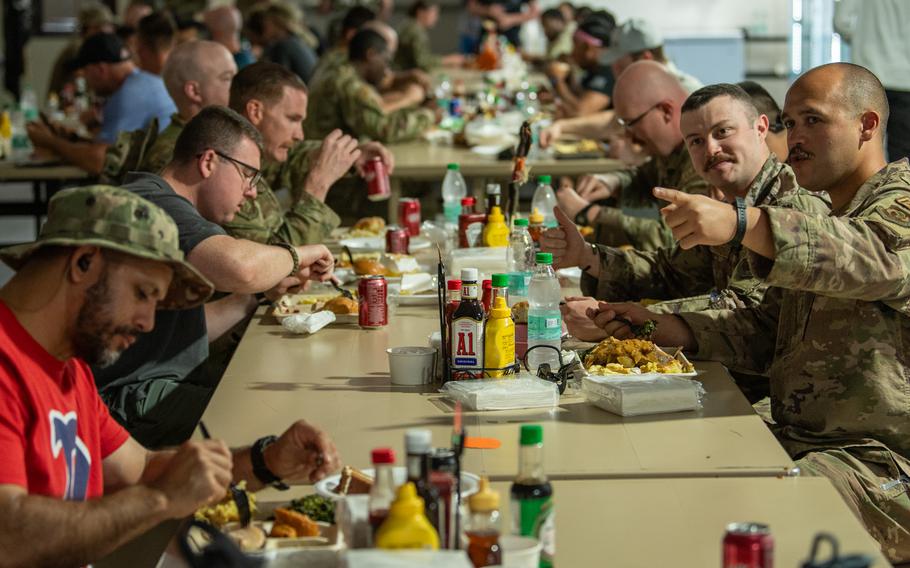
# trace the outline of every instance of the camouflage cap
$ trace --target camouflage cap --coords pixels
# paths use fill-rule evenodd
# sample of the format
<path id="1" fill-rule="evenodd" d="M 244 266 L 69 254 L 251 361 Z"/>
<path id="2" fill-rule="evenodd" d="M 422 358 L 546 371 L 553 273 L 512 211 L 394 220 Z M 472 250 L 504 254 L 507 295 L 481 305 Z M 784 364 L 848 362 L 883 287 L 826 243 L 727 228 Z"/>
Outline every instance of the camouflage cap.
<path id="1" fill-rule="evenodd" d="M 159 309 L 184 309 L 200 305 L 213 294 L 213 285 L 192 266 L 184 260 L 184 255 L 179 246 L 178 228 L 170 216 L 162 209 L 141 197 L 126 190 L 110 186 L 95 185 L 64 190 L 56 194 L 49 203 L 48 217 L 36 241 L 0 249 L 0 259 L 17 271 L 24 264 L 30 255 L 43 246 L 73 246 L 90 245 L 119 251 L 136 257 L 165 263 L 173 269 L 174 275 L 168 292 L 159 305 Z"/>

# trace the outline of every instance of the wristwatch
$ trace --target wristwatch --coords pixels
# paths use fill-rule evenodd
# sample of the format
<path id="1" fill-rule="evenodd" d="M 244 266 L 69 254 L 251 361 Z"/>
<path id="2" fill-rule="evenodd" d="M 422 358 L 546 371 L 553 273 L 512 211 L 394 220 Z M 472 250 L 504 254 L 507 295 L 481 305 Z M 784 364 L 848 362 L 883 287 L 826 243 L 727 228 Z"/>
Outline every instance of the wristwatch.
<path id="1" fill-rule="evenodd" d="M 592 202 L 587 205 L 578 212 L 575 217 L 574 221 L 577 225 L 584 226 L 588 226 L 590 223 L 587 217 L 588 212 L 596 203 Z"/>
<path id="2" fill-rule="evenodd" d="M 287 250 L 291 256 L 293 263 L 293 267 L 288 276 L 295 276 L 299 271 L 300 267 L 300 263 L 299 256 L 295 247 L 289 243 L 285 242 L 277 242 L 273 244 Z"/>
<path id="3" fill-rule="evenodd" d="M 271 435 L 258 439 L 251 448 L 250 454 L 253 471 L 256 478 L 265 485 L 269 485 L 276 489 L 284 491 L 289 489 L 288 485 L 282 482 L 281 478 L 274 474 L 266 465 L 263 452 L 266 447 L 278 440 L 277 436 Z"/>
<path id="4" fill-rule="evenodd" d="M 745 235 L 747 228 L 747 208 L 744 199 L 738 196 L 733 204 L 732 204 L 736 211 L 737 223 L 736 231 L 733 238 L 730 242 L 734 245 L 740 245 Z"/>

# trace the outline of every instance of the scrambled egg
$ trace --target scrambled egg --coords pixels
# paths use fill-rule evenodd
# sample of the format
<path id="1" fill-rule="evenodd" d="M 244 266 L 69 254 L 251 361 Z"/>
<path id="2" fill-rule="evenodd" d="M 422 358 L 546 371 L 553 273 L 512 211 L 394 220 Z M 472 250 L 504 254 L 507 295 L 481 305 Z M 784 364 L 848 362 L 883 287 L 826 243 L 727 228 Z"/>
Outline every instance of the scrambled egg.
<path id="1" fill-rule="evenodd" d="M 617 340 L 611 337 L 601 342 L 588 353 L 585 359 L 584 366 L 590 374 L 602 375 L 609 374 L 637 374 L 650 373 L 675 374 L 691 372 L 695 368 L 686 361 L 674 358 L 656 346 L 650 341 L 638 339 Z"/>

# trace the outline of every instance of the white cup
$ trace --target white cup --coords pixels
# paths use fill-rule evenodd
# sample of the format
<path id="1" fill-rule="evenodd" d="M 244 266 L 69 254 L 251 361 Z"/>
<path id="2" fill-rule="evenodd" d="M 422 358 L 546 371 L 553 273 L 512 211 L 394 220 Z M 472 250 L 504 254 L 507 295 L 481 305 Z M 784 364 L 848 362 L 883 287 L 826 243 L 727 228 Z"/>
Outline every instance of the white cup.
<path id="1" fill-rule="evenodd" d="M 500 537 L 499 542 L 502 552 L 503 561 L 502 566 L 505 568 L 538 568 L 541 550 L 541 544 L 534 538 L 509 535 L 504 535 Z"/>
<path id="2" fill-rule="evenodd" d="M 429 384 L 433 381 L 433 377 L 437 352 L 434 348 L 418 346 L 407 346 L 405 347 L 396 347 L 387 349 L 391 378 L 391 383 L 396 385 L 415 386 Z"/>

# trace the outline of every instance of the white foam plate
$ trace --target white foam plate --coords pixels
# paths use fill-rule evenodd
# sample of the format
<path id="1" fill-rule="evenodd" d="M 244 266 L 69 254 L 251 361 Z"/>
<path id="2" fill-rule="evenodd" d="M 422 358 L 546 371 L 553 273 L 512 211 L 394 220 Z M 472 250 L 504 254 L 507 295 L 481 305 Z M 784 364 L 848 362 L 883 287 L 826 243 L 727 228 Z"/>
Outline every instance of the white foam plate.
<path id="1" fill-rule="evenodd" d="M 353 253 L 377 251 L 381 252 L 385 251 L 385 237 L 358 237 L 339 240 L 339 245 L 348 247 Z M 431 241 L 423 237 L 418 236 L 410 238 L 410 251 L 426 249 L 432 245 Z"/>
<path id="2" fill-rule="evenodd" d="M 314 485 L 317 494 L 330 499 L 337 500 L 343 497 L 333 492 L 340 480 L 340 473 L 327 477 L 321 480 Z M 477 492 L 479 485 L 479 477 L 474 474 L 466 472 L 461 472 L 461 483 L 462 497 L 466 497 Z M 406 467 L 401 466 L 393 468 L 393 475 L 395 486 L 403 485 L 407 480 L 407 471 Z M 371 477 L 375 477 L 375 471 L 373 467 L 360 470 L 366 475 Z"/>
<path id="3" fill-rule="evenodd" d="M 504 149 L 508 147 L 503 145 L 479 145 L 471 148 L 470 152 L 480 155 L 484 156 L 495 157 L 499 155 Z"/>

